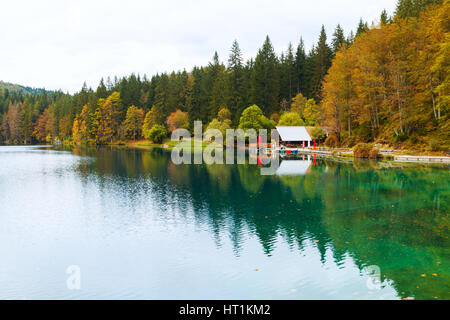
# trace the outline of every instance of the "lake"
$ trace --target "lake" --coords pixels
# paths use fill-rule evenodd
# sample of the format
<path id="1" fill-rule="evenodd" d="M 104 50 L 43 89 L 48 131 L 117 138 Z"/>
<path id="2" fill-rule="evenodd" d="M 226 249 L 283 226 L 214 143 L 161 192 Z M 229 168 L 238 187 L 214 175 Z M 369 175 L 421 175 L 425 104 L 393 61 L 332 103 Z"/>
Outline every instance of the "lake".
<path id="1" fill-rule="evenodd" d="M 156 149 L 149 151 L 112 148 L 86 148 L 16 147 L 0 147 L 0 299 L 400 299 L 450 299 L 450 243 L 449 239 L 450 175 L 449 166 L 404 164 L 368 161 L 346 162 L 305 156 L 292 160 L 283 160 L 276 175 L 262 176 L 258 165 L 174 165 L 167 151 Z"/>

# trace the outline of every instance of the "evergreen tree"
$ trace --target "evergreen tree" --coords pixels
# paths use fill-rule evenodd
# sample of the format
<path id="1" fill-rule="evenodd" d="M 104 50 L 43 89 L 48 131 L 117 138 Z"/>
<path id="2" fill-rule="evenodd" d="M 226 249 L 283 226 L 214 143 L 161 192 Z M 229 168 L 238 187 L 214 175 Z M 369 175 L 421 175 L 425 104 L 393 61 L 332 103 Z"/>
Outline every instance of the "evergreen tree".
<path id="1" fill-rule="evenodd" d="M 208 77 L 207 72 L 205 72 L 205 68 L 194 67 L 192 74 L 193 79 L 192 84 L 192 88 L 188 97 L 187 108 L 188 112 L 190 116 L 190 120 L 191 124 L 197 120 L 203 121 L 204 123 L 208 123 L 208 118 L 209 92 L 207 87 Z"/>
<path id="2" fill-rule="evenodd" d="M 162 73 L 158 81 L 158 84 L 155 89 L 154 103 L 153 106 L 161 113 L 166 117 L 175 109 L 170 104 L 170 99 L 171 93 L 169 79 L 168 74 Z"/>
<path id="3" fill-rule="evenodd" d="M 399 0 L 397 3 L 395 14 L 400 18 L 417 17 L 419 16 L 420 12 L 427 8 L 429 6 L 435 4 L 442 4 L 444 0 Z"/>
<path id="4" fill-rule="evenodd" d="M 278 60 L 270 40 L 268 36 L 267 36 L 262 48 L 259 50 L 255 60 L 251 78 L 251 89 L 252 101 L 259 105 L 265 114 L 269 114 L 278 109 L 278 100 L 280 88 L 278 66 Z"/>
<path id="5" fill-rule="evenodd" d="M 342 45 L 346 43 L 344 32 L 341 26 L 338 24 L 333 34 L 332 45 L 333 54 L 334 56 L 341 46 Z"/>
<path id="6" fill-rule="evenodd" d="M 361 19 L 363 18 L 360 18 L 360 19 L 356 33 L 356 36 L 358 36 L 362 34 L 363 33 L 364 33 L 369 30 L 368 24 Z"/>
<path id="7" fill-rule="evenodd" d="M 304 47 L 304 43 L 302 38 L 300 38 L 300 41 L 297 47 L 295 58 L 295 76 L 296 93 L 300 92 L 304 95 L 306 95 L 308 86 L 307 83 L 306 57 L 306 55 Z"/>
<path id="8" fill-rule="evenodd" d="M 288 48 L 286 54 L 282 53 L 280 60 L 281 63 L 280 68 L 280 100 L 285 99 L 289 102 L 296 93 L 296 70 L 295 59 L 292 45 L 293 44 L 289 43 Z"/>
<path id="9" fill-rule="evenodd" d="M 389 17 L 388 16 L 387 11 L 384 9 L 381 14 L 380 17 L 380 24 L 383 25 L 387 25 L 390 21 Z"/>
<path id="10" fill-rule="evenodd" d="M 225 73 L 226 69 L 224 65 L 220 61 L 217 52 L 214 54 L 213 63 L 209 65 L 209 73 L 208 82 L 207 86 L 210 93 L 209 101 L 208 116 L 208 121 L 214 118 L 220 108 L 225 106 L 225 98 L 226 100 L 225 91 L 225 80 L 226 82 Z"/>
<path id="11" fill-rule="evenodd" d="M 108 96 L 108 92 L 106 86 L 105 86 L 103 78 L 100 81 L 98 88 L 97 86 L 96 94 L 97 98 L 101 98 L 106 99 Z"/>
<path id="12" fill-rule="evenodd" d="M 312 96 L 318 100 L 320 99 L 320 97 L 322 82 L 330 67 L 331 66 L 332 52 L 331 48 L 327 45 L 327 38 L 324 26 L 322 26 L 321 32 L 317 46 L 314 51 L 314 71 L 312 81 Z"/>
<path id="13" fill-rule="evenodd" d="M 226 99 L 226 104 L 232 114 L 238 113 L 238 110 L 246 105 L 246 101 L 245 94 L 246 96 L 245 79 L 245 72 L 242 59 L 242 54 L 238 42 L 235 40 L 232 45 L 231 52 L 228 61 L 228 66 L 226 80 L 226 86 L 227 90 Z"/>

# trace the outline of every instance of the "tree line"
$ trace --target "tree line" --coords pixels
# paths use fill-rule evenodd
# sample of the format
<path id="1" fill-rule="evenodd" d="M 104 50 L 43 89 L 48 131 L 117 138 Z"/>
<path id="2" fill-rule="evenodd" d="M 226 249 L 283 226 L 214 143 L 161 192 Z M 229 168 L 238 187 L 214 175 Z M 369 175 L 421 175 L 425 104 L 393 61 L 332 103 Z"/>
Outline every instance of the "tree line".
<path id="1" fill-rule="evenodd" d="M 449 1 L 435 8 L 434 1 L 416 0 L 399 0 L 395 17 L 389 17 L 384 10 L 380 17 L 380 25 L 369 25 L 361 20 L 355 34 L 346 35 L 339 24 L 328 42 L 324 26 L 316 43 L 308 53 L 301 38 L 296 46 L 289 44 L 287 50 L 277 55 L 268 36 L 254 58 L 244 61 L 238 42 L 234 40 L 226 63 L 221 62 L 216 52 L 208 65 L 176 72 L 157 74 L 150 78 L 133 74 L 127 77 L 102 80 L 95 90 L 84 85 L 79 92 L 72 95 L 58 91 L 54 92 L 40 91 L 36 94 L 25 94 L 4 89 L 0 90 L 1 142 L 11 144 L 52 142 L 56 140 L 79 143 L 106 144 L 121 140 L 147 139 L 159 141 L 177 126 L 191 129 L 195 120 L 200 120 L 209 127 L 223 130 L 234 127 L 272 128 L 277 123 L 294 125 L 325 126 L 332 132 L 337 144 L 354 142 L 344 136 L 372 141 L 378 138 L 385 127 L 389 129 L 385 138 L 388 143 L 403 139 L 418 125 L 411 122 L 411 113 L 417 106 L 404 92 L 418 92 L 420 87 L 410 87 L 413 76 L 409 70 L 414 70 L 421 85 L 427 86 L 421 68 L 427 65 L 418 60 L 412 61 L 405 57 L 402 48 L 411 41 L 416 41 L 415 52 L 423 51 L 422 60 L 433 54 L 427 42 L 434 41 L 433 50 L 441 51 L 445 55 L 440 59 L 440 71 L 432 71 L 432 95 L 419 94 L 424 109 L 432 99 L 435 118 L 425 133 L 438 127 L 448 116 L 444 86 L 448 84 L 448 62 L 445 56 L 446 31 L 445 16 L 433 17 L 431 13 L 418 16 L 426 6 L 444 13 Z M 394 94 L 400 91 L 401 116 L 392 117 L 385 111 L 394 112 Z M 426 17 L 442 27 L 426 32 Z M 384 77 L 385 89 L 381 90 L 372 76 Z M 401 121 L 400 125 L 393 126 L 393 121 Z M 428 35 L 433 31 L 433 41 Z"/>
<path id="2" fill-rule="evenodd" d="M 358 37 L 351 46 L 343 45 L 335 57 L 323 84 L 322 120 L 334 133 L 334 143 L 352 145 L 357 142 L 377 142 L 391 144 L 401 144 L 411 148 L 418 147 L 435 151 L 447 151 L 450 147 L 450 94 L 449 90 L 450 42 L 450 2 L 447 0 L 437 6 L 434 1 L 430 1 L 426 10 L 418 10 L 426 5 L 426 1 L 403 0 L 399 2 L 396 15 L 393 21 L 383 23 Z"/>

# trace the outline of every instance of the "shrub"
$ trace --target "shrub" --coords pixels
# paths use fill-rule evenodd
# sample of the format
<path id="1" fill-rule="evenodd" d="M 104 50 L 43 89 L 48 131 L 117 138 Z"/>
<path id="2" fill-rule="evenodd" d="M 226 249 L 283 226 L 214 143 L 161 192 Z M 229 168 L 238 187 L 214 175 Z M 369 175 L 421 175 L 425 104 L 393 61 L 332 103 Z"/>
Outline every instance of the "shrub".
<path id="1" fill-rule="evenodd" d="M 354 152 L 354 157 L 357 158 L 368 158 L 370 157 L 370 153 L 372 149 L 372 145 L 370 144 L 364 143 L 360 143 L 356 145 L 353 150 Z"/>
<path id="2" fill-rule="evenodd" d="M 312 139 L 317 140 L 321 140 L 325 138 L 326 138 L 326 134 L 323 128 L 319 127 L 314 127 L 311 131 L 311 135 Z"/>
<path id="3" fill-rule="evenodd" d="M 144 133 L 144 137 L 154 143 L 156 143 L 160 144 L 167 135 L 167 131 L 165 127 L 161 125 L 156 124 L 150 129 L 145 131 Z"/>
<path id="4" fill-rule="evenodd" d="M 325 143 L 325 146 L 332 148 L 337 147 L 338 145 L 338 140 L 336 136 L 334 135 L 329 135 L 326 139 L 324 143 Z"/>
<path id="5" fill-rule="evenodd" d="M 432 138 L 429 140 L 429 144 L 431 151 L 447 151 L 448 149 L 448 147 L 444 142 L 434 138 Z"/>
<path id="6" fill-rule="evenodd" d="M 380 154 L 379 153 L 379 149 L 377 148 L 372 148 L 369 153 L 369 158 L 371 159 L 375 159 L 379 158 Z"/>
<path id="7" fill-rule="evenodd" d="M 347 138 L 346 143 L 347 147 L 351 148 L 355 146 L 357 144 L 357 140 L 356 140 L 355 136 L 352 136 Z"/>

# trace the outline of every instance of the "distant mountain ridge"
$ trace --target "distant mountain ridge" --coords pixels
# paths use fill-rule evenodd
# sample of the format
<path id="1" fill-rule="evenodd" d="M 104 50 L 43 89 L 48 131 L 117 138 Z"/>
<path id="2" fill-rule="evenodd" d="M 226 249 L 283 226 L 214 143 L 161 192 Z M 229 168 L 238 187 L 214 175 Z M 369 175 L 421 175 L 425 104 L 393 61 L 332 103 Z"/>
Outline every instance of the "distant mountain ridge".
<path id="1" fill-rule="evenodd" d="M 7 82 L 0 80 L 0 90 L 5 89 L 16 92 L 24 94 L 32 94 L 32 95 L 41 93 L 44 89 L 42 88 L 34 88 L 27 86 L 20 85 Z M 47 93 L 52 91 L 45 90 Z"/>

